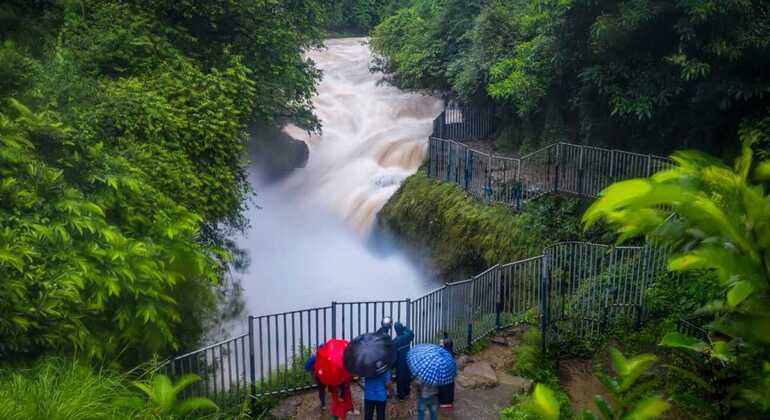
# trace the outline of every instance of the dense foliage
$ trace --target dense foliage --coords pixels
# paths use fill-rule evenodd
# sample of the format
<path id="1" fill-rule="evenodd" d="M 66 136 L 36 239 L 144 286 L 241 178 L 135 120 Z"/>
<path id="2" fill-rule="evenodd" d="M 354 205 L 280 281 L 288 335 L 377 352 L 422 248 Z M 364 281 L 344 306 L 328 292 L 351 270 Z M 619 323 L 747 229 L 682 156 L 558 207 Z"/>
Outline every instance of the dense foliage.
<path id="1" fill-rule="evenodd" d="M 308 129 L 319 128 L 310 103 L 320 73 L 302 56 L 302 50 L 319 44 L 323 19 L 322 1 L 222 0 L 209 1 L 89 0 L 13 1 L 0 4 L 0 269 L 0 359 L 8 360 L 53 350 L 73 351 L 110 360 L 142 361 L 154 353 L 164 354 L 197 341 L 203 321 L 215 304 L 217 283 L 228 254 L 220 248 L 222 232 L 245 225 L 241 214 L 250 194 L 244 171 L 245 127 L 253 120 L 271 124 L 289 119 Z"/>
<path id="2" fill-rule="evenodd" d="M 650 235 L 655 240 L 672 247 L 676 254 L 669 260 L 669 269 L 673 271 L 709 273 L 704 282 L 707 287 L 713 287 L 715 278 L 720 291 L 718 299 L 705 304 L 698 311 L 710 320 L 707 326 L 715 338 L 692 337 L 672 330 L 660 343 L 667 347 L 689 350 L 703 355 L 707 360 L 733 370 L 734 379 L 726 391 L 714 395 L 729 416 L 758 416 L 770 412 L 770 268 L 770 199 L 763 184 L 770 179 L 770 161 L 755 162 L 751 147 L 752 138 L 746 138 L 742 152 L 732 168 L 713 157 L 698 151 L 677 152 L 673 157 L 677 164 L 676 168 L 658 173 L 650 178 L 625 181 L 610 186 L 604 194 L 584 215 L 588 224 L 606 218 L 624 239 L 640 235 Z M 695 383 L 712 383 L 718 380 L 713 374 L 701 371 L 693 375 Z M 667 217 L 672 208 L 677 216 L 672 220 Z M 698 379 L 697 374 L 708 374 L 705 379 Z M 702 281 L 696 276 L 692 281 Z"/>
<path id="3" fill-rule="evenodd" d="M 327 30 L 344 34 L 365 35 L 384 18 L 393 14 L 399 9 L 408 5 L 411 0 L 326 0 L 323 2 L 324 22 L 324 26 Z"/>
<path id="4" fill-rule="evenodd" d="M 766 70 L 770 62 L 770 7 L 767 2 L 752 0 L 710 0 L 688 1 L 650 0 L 413 0 L 411 5 L 389 17 L 373 31 L 372 45 L 383 58 L 383 64 L 403 87 L 447 90 L 464 100 L 496 104 L 506 125 L 499 135 L 501 145 L 531 147 L 556 140 L 614 145 L 624 148 L 665 153 L 679 146 L 698 147 L 721 153 L 737 150 L 736 134 L 740 126 L 745 130 L 767 128 L 770 103 L 770 79 Z"/>

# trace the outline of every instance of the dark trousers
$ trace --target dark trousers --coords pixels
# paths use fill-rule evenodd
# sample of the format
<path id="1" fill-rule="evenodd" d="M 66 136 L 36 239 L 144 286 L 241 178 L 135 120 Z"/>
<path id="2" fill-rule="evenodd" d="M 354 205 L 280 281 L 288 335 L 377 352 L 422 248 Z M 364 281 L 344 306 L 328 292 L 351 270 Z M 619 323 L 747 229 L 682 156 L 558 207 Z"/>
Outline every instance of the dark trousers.
<path id="1" fill-rule="evenodd" d="M 397 395 L 399 399 L 404 399 L 408 397 L 410 393 L 411 375 L 408 369 L 396 369 L 396 373 L 397 377 L 396 379 L 397 391 Z"/>
<path id="2" fill-rule="evenodd" d="M 439 404 L 444 405 L 449 405 L 453 404 L 454 400 L 455 384 L 453 381 L 452 383 L 438 387 L 439 395 L 438 393 Z"/>
<path id="3" fill-rule="evenodd" d="M 386 402 L 388 401 L 384 401 L 364 400 L 364 420 L 373 420 L 375 412 L 376 411 L 378 420 L 385 420 Z"/>
<path id="4" fill-rule="evenodd" d="M 314 376 L 315 381 L 317 385 L 317 389 L 320 403 L 320 405 L 322 408 L 326 406 L 326 392 L 325 390 L 326 386 L 322 384 L 318 378 L 318 377 Z"/>

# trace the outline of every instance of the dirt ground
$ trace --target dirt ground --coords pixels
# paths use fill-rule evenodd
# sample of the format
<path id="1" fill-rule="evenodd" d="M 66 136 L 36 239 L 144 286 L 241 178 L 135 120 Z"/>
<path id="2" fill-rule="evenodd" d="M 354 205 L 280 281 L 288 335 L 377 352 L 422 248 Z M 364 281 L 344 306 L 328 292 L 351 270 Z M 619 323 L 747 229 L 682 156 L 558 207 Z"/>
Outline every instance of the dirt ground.
<path id="1" fill-rule="evenodd" d="M 569 359 L 559 361 L 558 377 L 561 384 L 564 389 L 570 397 L 572 408 L 577 413 L 581 412 L 586 409 L 588 409 L 595 413 L 599 412 L 594 400 L 594 395 L 602 395 L 606 398 L 607 392 L 605 388 L 593 373 L 593 364 L 591 360 L 575 359 Z"/>

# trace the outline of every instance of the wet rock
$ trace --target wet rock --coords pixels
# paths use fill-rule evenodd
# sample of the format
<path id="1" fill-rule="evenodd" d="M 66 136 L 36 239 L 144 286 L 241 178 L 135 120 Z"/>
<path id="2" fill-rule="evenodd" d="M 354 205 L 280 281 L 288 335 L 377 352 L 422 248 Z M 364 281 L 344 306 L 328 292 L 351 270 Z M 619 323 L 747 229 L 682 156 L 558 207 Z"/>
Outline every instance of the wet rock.
<path id="1" fill-rule="evenodd" d="M 474 362 L 475 361 L 472 356 L 466 355 L 462 355 L 458 357 L 456 361 L 458 366 L 458 369 L 462 369 L 469 364 Z"/>
<path id="2" fill-rule="evenodd" d="M 483 361 L 479 361 L 470 364 L 464 368 L 457 378 L 457 383 L 464 387 L 473 389 L 478 388 L 490 388 L 498 385 L 498 377 L 490 363 Z"/>
<path id="3" fill-rule="evenodd" d="M 510 385 L 514 389 L 514 393 L 527 393 L 531 392 L 534 384 L 532 380 L 530 379 L 518 376 L 513 376 L 507 373 L 503 372 L 498 372 L 498 379 L 500 384 Z"/>
<path id="4" fill-rule="evenodd" d="M 489 339 L 491 343 L 503 346 L 507 346 L 509 345 L 508 340 L 508 338 L 503 336 L 494 336 Z"/>

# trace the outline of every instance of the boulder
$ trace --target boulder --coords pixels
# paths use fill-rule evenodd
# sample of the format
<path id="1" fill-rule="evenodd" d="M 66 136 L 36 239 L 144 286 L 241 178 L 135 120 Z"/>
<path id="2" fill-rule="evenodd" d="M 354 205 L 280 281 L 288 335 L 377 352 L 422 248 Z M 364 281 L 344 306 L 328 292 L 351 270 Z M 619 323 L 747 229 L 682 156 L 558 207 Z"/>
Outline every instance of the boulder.
<path id="1" fill-rule="evenodd" d="M 472 389 L 479 388 L 490 388 L 498 385 L 498 377 L 490 363 L 483 361 L 479 361 L 470 364 L 464 368 L 458 376 L 456 381 L 463 387 Z"/>
<path id="2" fill-rule="evenodd" d="M 462 369 L 469 364 L 474 362 L 475 361 L 471 356 L 467 355 L 461 355 L 457 358 L 456 362 L 459 370 L 461 370 Z"/>
<path id="3" fill-rule="evenodd" d="M 518 376 L 513 376 L 507 373 L 503 372 L 498 372 L 498 379 L 500 384 L 511 385 L 514 389 L 514 393 L 518 394 L 521 393 L 527 393 L 531 392 L 534 384 L 532 380 L 530 379 Z"/>

